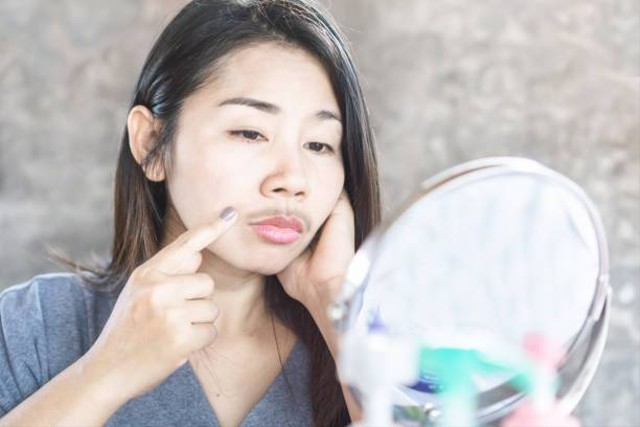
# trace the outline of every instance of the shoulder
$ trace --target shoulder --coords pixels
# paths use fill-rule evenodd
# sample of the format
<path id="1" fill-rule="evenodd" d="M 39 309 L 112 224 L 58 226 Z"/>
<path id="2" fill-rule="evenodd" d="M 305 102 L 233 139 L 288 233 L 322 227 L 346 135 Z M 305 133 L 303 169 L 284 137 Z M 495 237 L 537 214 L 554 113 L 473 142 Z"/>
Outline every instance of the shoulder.
<path id="1" fill-rule="evenodd" d="M 109 316 L 115 302 L 114 297 L 107 297 L 93 291 L 85 284 L 80 276 L 70 273 L 53 273 L 37 276 L 26 282 L 7 288 L 0 293 L 0 325 L 5 351 L 17 357 L 22 356 L 31 358 L 35 349 L 42 363 L 44 380 L 55 375 L 87 351 L 96 339 Z"/>
<path id="2" fill-rule="evenodd" d="M 66 289 L 67 291 L 72 287 L 78 286 L 79 278 L 77 275 L 70 273 L 49 273 L 35 276 L 29 280 L 9 287 L 0 292 L 0 301 L 10 301 L 21 302 L 30 297 L 38 297 L 41 290 L 49 291 L 53 290 L 52 286 L 56 286 L 56 290 Z"/>
<path id="3" fill-rule="evenodd" d="M 73 289 L 76 285 L 72 275 L 59 273 L 36 276 L 30 280 L 23 283 L 12 286 L 0 292 L 0 318 L 5 322 L 21 319 L 31 319 L 42 320 L 42 315 L 45 307 L 59 301 L 63 302 L 68 301 L 74 301 L 73 294 Z"/>
<path id="4" fill-rule="evenodd" d="M 116 299 L 91 290 L 78 275 L 67 273 L 56 273 L 36 276 L 28 281 L 8 288 L 0 292 L 0 417 L 21 402 L 84 354 L 97 338 L 113 307 Z"/>
<path id="5" fill-rule="evenodd" d="M 70 312 L 80 314 L 92 307 L 101 303 L 107 303 L 110 298 L 93 291 L 86 285 L 80 276 L 70 273 L 50 273 L 36 276 L 26 282 L 12 286 L 0 292 L 0 316 L 5 320 L 21 318 L 25 319 L 54 320 L 62 315 L 63 319 L 69 317 Z"/>

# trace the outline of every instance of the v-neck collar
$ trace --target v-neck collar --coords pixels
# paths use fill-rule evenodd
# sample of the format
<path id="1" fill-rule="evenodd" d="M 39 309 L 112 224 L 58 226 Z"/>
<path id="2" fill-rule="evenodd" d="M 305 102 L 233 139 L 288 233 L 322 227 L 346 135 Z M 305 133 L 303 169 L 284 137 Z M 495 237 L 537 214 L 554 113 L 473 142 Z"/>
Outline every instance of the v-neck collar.
<path id="1" fill-rule="evenodd" d="M 220 423 L 190 363 L 187 362 L 170 376 L 167 381 L 173 380 L 179 383 L 174 386 L 167 384 L 177 390 L 183 390 L 184 394 L 178 399 L 186 404 L 182 411 L 184 420 L 190 425 L 204 425 L 214 427 L 218 427 Z M 250 410 L 240 424 L 240 427 L 247 427 L 255 425 L 264 425 L 264 413 L 270 413 L 269 407 L 273 400 L 278 398 L 274 396 L 279 389 L 288 387 L 287 380 L 291 381 L 291 377 L 296 374 L 296 370 L 300 368 L 300 362 L 301 357 L 305 351 L 304 345 L 297 339 L 293 348 L 285 361 L 281 370 L 260 399 Z M 297 425 L 294 420 L 301 416 L 301 414 L 290 413 L 292 425 Z M 292 392 L 292 399 L 300 398 Z M 297 408 L 302 402 L 294 402 Z"/>

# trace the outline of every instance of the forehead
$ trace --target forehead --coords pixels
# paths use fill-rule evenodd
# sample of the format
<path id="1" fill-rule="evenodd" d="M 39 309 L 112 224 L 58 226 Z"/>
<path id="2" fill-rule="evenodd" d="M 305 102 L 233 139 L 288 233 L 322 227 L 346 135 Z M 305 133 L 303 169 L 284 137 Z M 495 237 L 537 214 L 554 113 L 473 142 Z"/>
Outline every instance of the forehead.
<path id="1" fill-rule="evenodd" d="M 252 96 L 264 98 L 286 107 L 288 103 L 307 104 L 310 108 L 333 107 L 337 110 L 337 101 L 327 71 L 317 58 L 300 47 L 269 42 L 250 45 L 236 50 L 223 57 L 215 71 L 211 82 L 206 88 L 210 96 L 221 98 L 236 96 Z"/>

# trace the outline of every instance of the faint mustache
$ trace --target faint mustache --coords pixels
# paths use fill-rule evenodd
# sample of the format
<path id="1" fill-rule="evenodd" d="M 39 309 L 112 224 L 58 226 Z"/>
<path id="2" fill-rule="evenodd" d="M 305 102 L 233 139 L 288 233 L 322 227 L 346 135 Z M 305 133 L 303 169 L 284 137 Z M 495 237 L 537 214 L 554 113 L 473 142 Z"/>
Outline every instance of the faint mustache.
<path id="1" fill-rule="evenodd" d="M 293 216 L 300 220 L 304 225 L 304 230 L 309 230 L 311 222 L 309 217 L 305 214 L 297 210 L 288 209 L 270 208 L 261 210 L 249 212 L 245 211 L 244 216 L 251 222 L 257 222 L 264 219 L 275 216 L 284 216 L 286 217 Z"/>

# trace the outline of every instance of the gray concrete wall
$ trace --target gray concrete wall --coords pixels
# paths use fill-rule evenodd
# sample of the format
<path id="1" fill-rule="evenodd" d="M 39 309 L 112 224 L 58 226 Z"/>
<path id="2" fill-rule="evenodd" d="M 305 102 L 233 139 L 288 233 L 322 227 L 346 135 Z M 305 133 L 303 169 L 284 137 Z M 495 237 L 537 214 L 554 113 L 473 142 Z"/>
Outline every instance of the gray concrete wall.
<path id="1" fill-rule="evenodd" d="M 482 156 L 521 155 L 533 158 L 571 177 L 587 191 L 601 211 L 611 247 L 613 302 L 610 336 L 598 374 L 577 412 L 587 426 L 640 426 L 640 172 L 640 3 L 636 0 L 489 0 L 485 1 L 367 0 L 325 0 L 349 36 L 361 70 L 379 142 L 385 203 L 388 212 L 398 205 L 420 181 L 451 165 Z M 60 269 L 46 260 L 45 246 L 56 246 L 80 260 L 107 253 L 110 233 L 111 189 L 116 152 L 132 87 L 151 42 L 184 1 L 180 0 L 1 0 L 0 5 L 0 267 L 0 289 L 40 273 Z"/>

